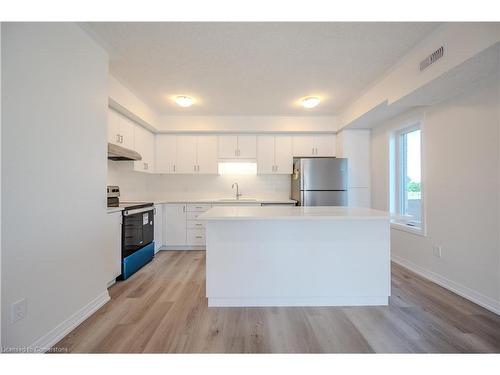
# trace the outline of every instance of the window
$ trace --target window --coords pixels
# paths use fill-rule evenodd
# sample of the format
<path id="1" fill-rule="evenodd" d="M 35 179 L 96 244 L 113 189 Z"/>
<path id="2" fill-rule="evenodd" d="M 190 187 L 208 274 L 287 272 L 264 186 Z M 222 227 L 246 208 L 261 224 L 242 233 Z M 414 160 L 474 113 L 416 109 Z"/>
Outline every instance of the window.
<path id="1" fill-rule="evenodd" d="M 399 218 L 394 221 L 395 223 L 417 231 L 422 231 L 423 227 L 423 207 L 421 161 L 421 132 L 420 125 L 415 125 L 401 130 L 396 133 L 395 142 L 396 150 L 395 154 L 396 158 L 395 169 L 395 210 Z"/>

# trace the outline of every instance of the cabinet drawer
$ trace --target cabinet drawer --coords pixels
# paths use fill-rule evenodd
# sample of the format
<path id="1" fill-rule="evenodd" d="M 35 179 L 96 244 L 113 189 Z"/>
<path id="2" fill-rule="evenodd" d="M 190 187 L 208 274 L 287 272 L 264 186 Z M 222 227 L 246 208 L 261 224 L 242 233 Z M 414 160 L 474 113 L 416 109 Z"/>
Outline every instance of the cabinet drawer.
<path id="1" fill-rule="evenodd" d="M 193 220 L 197 220 L 199 215 L 203 214 L 203 212 L 187 212 L 187 220 L 189 221 Z"/>
<path id="2" fill-rule="evenodd" d="M 205 229 L 205 222 L 200 220 L 188 220 L 187 223 L 187 228 L 190 229 Z"/>
<path id="3" fill-rule="evenodd" d="M 187 204 L 187 211 L 190 212 L 204 212 L 211 208 L 211 204 Z"/>
<path id="4" fill-rule="evenodd" d="M 188 229 L 187 232 L 187 244 L 190 245 L 205 245 L 205 233 L 204 229 Z"/>

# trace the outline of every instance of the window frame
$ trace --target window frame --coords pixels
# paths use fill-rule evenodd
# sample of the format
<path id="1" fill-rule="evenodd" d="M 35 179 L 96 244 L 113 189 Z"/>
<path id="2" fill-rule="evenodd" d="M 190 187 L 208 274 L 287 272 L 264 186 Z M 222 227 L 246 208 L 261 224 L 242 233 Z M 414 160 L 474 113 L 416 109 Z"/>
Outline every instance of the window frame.
<path id="1" fill-rule="evenodd" d="M 425 226 L 424 182 L 425 178 L 424 171 L 423 151 L 424 149 L 423 134 L 424 134 L 422 120 L 414 121 L 410 124 L 406 124 L 393 133 L 392 145 L 393 153 L 392 151 L 393 160 L 391 160 L 392 171 L 391 182 L 392 187 L 391 212 L 395 215 L 391 221 L 391 227 L 400 230 L 424 236 L 426 235 Z M 403 203 L 407 193 L 404 187 L 405 183 L 403 179 L 406 174 L 406 155 L 405 148 L 406 144 L 403 141 L 405 135 L 420 129 L 421 188 L 421 218 L 420 225 L 416 226 L 414 221 L 403 214 Z"/>

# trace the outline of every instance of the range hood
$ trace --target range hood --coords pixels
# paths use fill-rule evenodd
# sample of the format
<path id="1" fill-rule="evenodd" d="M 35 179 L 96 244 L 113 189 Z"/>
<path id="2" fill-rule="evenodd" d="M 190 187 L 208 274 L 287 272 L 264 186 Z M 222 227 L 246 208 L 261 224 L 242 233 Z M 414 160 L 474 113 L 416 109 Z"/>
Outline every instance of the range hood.
<path id="1" fill-rule="evenodd" d="M 142 160 L 142 156 L 140 154 L 133 150 L 126 148 L 110 143 L 108 143 L 108 159 L 116 161 L 135 161 Z"/>

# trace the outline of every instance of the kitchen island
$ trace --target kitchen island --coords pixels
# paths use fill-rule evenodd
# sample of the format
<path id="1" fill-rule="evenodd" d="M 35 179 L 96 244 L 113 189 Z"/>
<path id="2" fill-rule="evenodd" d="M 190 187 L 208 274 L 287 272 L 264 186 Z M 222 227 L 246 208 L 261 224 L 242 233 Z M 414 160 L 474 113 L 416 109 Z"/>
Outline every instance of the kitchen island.
<path id="1" fill-rule="evenodd" d="M 209 306 L 340 306 L 387 305 L 390 292 L 390 226 L 388 213 L 372 209 L 340 207 L 214 207 L 198 217 L 206 223 L 206 290 Z"/>

